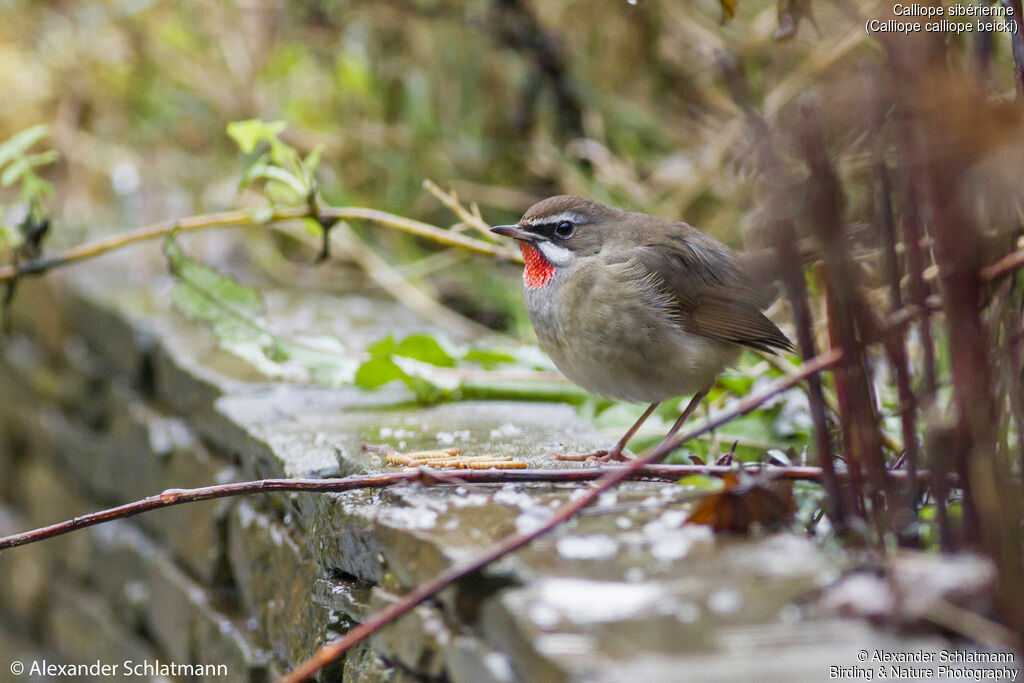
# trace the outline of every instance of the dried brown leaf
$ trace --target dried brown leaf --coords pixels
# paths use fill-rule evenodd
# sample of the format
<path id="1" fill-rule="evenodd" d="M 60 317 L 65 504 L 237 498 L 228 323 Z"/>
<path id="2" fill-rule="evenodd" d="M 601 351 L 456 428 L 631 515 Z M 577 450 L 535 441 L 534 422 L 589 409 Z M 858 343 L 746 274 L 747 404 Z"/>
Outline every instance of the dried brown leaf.
<path id="1" fill-rule="evenodd" d="M 725 488 L 721 491 L 710 495 L 699 503 L 688 518 L 687 523 L 709 525 L 717 532 L 748 533 L 755 525 L 768 529 L 778 529 L 791 523 L 797 509 L 790 482 L 779 479 L 754 478 L 743 482 L 734 474 L 724 478 Z"/>

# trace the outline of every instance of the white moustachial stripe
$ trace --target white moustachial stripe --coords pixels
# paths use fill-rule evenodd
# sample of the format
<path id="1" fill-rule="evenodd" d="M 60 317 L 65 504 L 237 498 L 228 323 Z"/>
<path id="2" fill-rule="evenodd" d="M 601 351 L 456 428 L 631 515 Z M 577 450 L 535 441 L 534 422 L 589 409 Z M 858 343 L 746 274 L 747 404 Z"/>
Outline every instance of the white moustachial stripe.
<path id="1" fill-rule="evenodd" d="M 539 249 L 548 262 L 557 267 L 564 267 L 572 260 L 572 253 L 568 248 L 560 246 L 548 241 L 541 241 L 536 243 L 536 248 Z"/>

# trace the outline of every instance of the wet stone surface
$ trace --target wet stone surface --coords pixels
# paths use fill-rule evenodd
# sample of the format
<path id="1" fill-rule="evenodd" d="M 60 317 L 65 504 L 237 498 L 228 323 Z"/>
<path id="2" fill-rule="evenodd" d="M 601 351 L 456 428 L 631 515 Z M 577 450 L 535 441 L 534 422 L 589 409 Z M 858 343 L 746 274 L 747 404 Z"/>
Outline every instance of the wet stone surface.
<path id="1" fill-rule="evenodd" d="M 363 450 L 364 443 L 401 451 L 459 447 L 466 455 L 511 455 L 534 467 L 575 467 L 552 458 L 550 451 L 590 451 L 610 444 L 567 405 L 506 401 L 469 401 L 421 408 L 404 387 L 330 389 L 268 379 L 217 347 L 212 335 L 169 306 L 169 283 L 156 250 L 148 247 L 24 283 L 17 310 L 18 341 L 0 349 L 0 459 L 0 531 L 11 532 L 173 488 L 263 477 L 324 477 L 389 471 L 381 452 Z M 515 531 L 530 531 L 587 485 L 410 485 L 327 494 L 271 494 L 164 510 L 0 555 L 0 580 L 25 592 L 0 595 L 0 660 L 18 658 L 28 646 L 68 661 L 157 657 L 182 662 L 229 664 L 229 680 L 261 681 L 280 673 L 409 589 Z M 322 676 L 325 680 L 496 682 L 525 681 L 826 680 L 829 666 L 855 664 L 858 649 L 936 649 L 942 641 L 877 630 L 861 620 L 842 618 L 816 601 L 821 589 L 835 581 L 851 561 L 800 536 L 714 537 L 707 528 L 684 524 L 696 491 L 671 483 L 635 482 L 622 485 L 570 523 L 446 591 L 355 650 Z M 362 293 L 313 293 L 274 286 L 268 290 L 268 316 L 281 333 L 334 333 L 358 350 L 385 334 L 433 329 L 399 304 Z M 18 633 L 53 633 L 28 644 Z"/>

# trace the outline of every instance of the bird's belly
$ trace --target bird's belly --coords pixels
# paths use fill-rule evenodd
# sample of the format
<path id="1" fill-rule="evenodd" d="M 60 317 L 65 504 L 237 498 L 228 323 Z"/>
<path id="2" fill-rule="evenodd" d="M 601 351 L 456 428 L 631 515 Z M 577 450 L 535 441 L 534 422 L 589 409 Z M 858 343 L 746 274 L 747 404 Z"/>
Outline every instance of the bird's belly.
<path id="1" fill-rule="evenodd" d="M 700 391 L 710 386 L 721 371 L 736 360 L 739 350 L 736 346 L 686 332 L 670 321 L 653 314 L 649 308 L 625 306 L 620 302 L 608 302 L 608 306 L 592 303 L 586 316 L 569 311 L 561 316 L 554 306 L 528 307 L 541 346 L 562 373 L 570 380 L 590 392 L 614 399 L 636 402 L 655 402 Z"/>

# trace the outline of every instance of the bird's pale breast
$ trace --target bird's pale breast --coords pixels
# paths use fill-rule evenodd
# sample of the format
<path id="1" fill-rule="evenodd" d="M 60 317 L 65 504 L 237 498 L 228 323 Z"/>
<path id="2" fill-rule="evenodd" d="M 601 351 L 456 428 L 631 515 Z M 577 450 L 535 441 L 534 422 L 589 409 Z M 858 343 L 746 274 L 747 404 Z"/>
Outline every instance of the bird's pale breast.
<path id="1" fill-rule="evenodd" d="M 734 345 L 686 332 L 680 327 L 656 292 L 618 268 L 610 268 L 597 261 L 558 274 L 545 288 L 525 289 L 526 307 L 542 347 L 565 376 L 588 391 L 614 399 L 638 402 L 654 402 L 694 393 L 708 387 L 725 367 L 735 361 L 740 349 Z"/>

